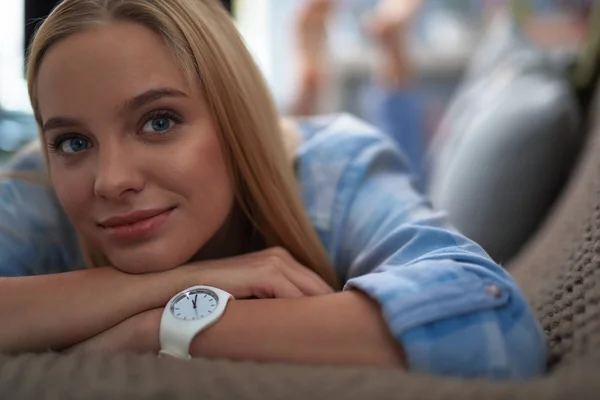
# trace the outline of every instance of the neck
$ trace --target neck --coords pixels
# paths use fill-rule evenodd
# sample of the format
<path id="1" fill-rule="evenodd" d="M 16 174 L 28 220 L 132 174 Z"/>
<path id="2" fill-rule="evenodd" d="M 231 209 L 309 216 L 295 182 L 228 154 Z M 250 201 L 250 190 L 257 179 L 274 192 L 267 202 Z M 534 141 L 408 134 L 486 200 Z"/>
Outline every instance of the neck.
<path id="1" fill-rule="evenodd" d="M 222 227 L 217 232 L 196 254 L 191 261 L 202 261 L 206 260 L 228 258 L 260 250 L 265 247 L 263 239 L 245 214 L 236 203 L 235 204 Z"/>

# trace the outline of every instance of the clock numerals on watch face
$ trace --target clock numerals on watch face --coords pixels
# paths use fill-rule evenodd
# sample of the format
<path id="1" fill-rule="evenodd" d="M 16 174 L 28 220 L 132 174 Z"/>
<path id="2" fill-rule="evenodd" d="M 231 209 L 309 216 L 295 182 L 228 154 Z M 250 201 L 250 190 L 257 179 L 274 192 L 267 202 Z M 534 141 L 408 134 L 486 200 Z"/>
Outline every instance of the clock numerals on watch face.
<path id="1" fill-rule="evenodd" d="M 176 318 L 187 321 L 194 320 L 198 320 L 206 317 L 213 313 L 218 304 L 218 298 L 216 294 L 209 290 L 203 289 L 196 289 L 180 294 L 174 301 L 171 306 L 171 312 Z"/>

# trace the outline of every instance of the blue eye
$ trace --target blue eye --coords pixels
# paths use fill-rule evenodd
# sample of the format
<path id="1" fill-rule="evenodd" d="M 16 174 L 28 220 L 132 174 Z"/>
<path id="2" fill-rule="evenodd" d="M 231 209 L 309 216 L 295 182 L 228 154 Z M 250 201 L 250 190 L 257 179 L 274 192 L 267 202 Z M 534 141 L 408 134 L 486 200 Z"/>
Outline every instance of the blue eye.
<path id="1" fill-rule="evenodd" d="M 184 121 L 183 120 L 178 113 L 176 113 L 170 110 L 160 109 L 152 112 L 143 119 L 145 122 L 141 129 L 142 132 L 146 134 L 152 134 L 160 136 L 171 131 Z"/>
<path id="2" fill-rule="evenodd" d="M 165 117 L 156 117 L 158 118 L 153 118 L 144 124 L 142 130 L 147 133 L 161 133 L 169 131 L 175 123 L 173 119 Z"/>
<path id="3" fill-rule="evenodd" d="M 59 149 L 62 153 L 75 153 L 80 152 L 87 149 L 91 147 L 91 142 L 83 138 L 76 137 L 74 138 L 69 138 L 58 141 L 55 147 Z"/>

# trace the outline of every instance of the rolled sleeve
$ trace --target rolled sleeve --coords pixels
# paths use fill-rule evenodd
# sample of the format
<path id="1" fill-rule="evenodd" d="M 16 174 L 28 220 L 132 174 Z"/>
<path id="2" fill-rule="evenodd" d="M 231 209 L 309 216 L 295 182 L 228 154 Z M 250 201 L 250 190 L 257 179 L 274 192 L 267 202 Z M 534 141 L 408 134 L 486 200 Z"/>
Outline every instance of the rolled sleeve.
<path id="1" fill-rule="evenodd" d="M 333 232 L 340 232 L 334 253 L 337 263 L 346 274 L 345 290 L 359 289 L 378 302 L 391 332 L 403 347 L 411 370 L 462 377 L 486 377 L 496 379 L 515 379 L 532 377 L 545 371 L 546 345 L 543 333 L 523 295 L 511 276 L 491 259 L 481 248 L 448 225 L 444 214 L 432 210 L 427 200 L 415 191 L 406 173 L 406 167 L 394 146 L 383 139 L 366 148 L 349 168 L 343 184 L 354 188 L 339 216 Z"/>

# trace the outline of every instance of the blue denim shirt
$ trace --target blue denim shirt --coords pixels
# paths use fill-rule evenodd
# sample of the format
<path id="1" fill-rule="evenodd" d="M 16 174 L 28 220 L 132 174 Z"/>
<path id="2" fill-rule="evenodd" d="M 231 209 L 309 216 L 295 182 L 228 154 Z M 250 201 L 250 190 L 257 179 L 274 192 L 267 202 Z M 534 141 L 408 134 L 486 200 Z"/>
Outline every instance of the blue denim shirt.
<path id="1" fill-rule="evenodd" d="M 402 344 L 411 370 L 463 377 L 488 377 L 496 379 L 527 378 L 541 373 L 545 370 L 546 345 L 543 333 L 523 295 L 509 274 L 490 259 L 482 249 L 448 225 L 443 213 L 433 210 L 427 200 L 414 189 L 405 159 L 394 142 L 370 126 L 348 115 L 336 115 L 303 120 L 299 122 L 303 137 L 296 159 L 296 172 L 307 213 L 347 290 L 352 288 L 362 290 L 379 303 L 392 335 Z M 74 232 L 50 189 L 26 181 L 4 180 L 0 182 L 0 276 L 18 276 L 59 272 L 83 267 Z M 33 150 L 17 158 L 10 169 L 18 171 L 44 171 L 40 150 Z"/>

